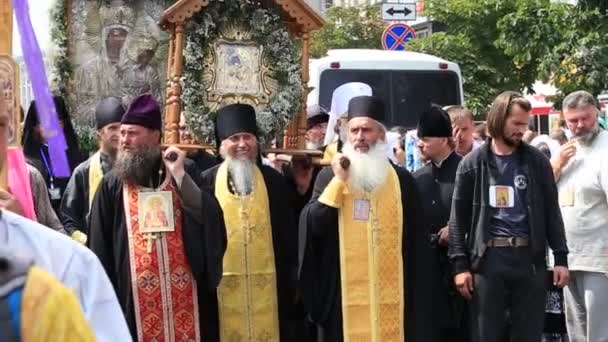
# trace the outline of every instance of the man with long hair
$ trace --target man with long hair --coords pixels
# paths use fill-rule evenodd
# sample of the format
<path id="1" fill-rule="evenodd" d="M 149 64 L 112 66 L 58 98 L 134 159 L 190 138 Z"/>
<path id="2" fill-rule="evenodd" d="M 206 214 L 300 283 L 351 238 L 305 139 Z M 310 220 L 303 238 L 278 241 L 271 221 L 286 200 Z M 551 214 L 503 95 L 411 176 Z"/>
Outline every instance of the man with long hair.
<path id="1" fill-rule="evenodd" d="M 547 241 L 555 256 L 554 283 L 560 288 L 566 286 L 569 280 L 566 239 L 558 203 L 557 192 L 549 161 L 540 151 L 521 141 L 527 128 L 531 105 L 522 95 L 514 92 L 504 92 L 495 99 L 487 117 L 488 142 L 465 157 L 461 162 L 457 171 L 450 222 L 449 253 L 455 275 L 454 282 L 459 293 L 471 303 L 471 340 L 475 342 L 499 341 L 504 328 L 506 309 L 510 312 L 512 325 L 510 331 L 511 341 L 536 342 L 540 340 L 543 330 L 546 292 L 545 279 Z"/>

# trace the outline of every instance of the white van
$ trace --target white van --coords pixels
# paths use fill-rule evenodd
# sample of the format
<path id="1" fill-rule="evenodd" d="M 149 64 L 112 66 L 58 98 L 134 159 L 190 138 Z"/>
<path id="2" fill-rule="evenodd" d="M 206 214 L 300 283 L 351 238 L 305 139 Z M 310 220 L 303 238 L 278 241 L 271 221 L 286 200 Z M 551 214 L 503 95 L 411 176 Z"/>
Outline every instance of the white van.
<path id="1" fill-rule="evenodd" d="M 388 110 L 388 115 L 385 123 L 389 128 L 393 126 L 404 126 L 411 129 L 416 126 L 420 113 L 432 102 L 442 106 L 463 104 L 462 78 L 459 66 L 455 63 L 430 55 L 404 51 L 390 51 L 366 49 L 341 49 L 329 51 L 327 56 L 310 62 L 309 74 L 310 74 L 309 86 L 313 90 L 308 94 L 307 105 L 318 104 L 329 111 L 333 90 L 344 83 L 353 82 L 362 82 L 371 86 L 373 94 L 384 99 Z"/>

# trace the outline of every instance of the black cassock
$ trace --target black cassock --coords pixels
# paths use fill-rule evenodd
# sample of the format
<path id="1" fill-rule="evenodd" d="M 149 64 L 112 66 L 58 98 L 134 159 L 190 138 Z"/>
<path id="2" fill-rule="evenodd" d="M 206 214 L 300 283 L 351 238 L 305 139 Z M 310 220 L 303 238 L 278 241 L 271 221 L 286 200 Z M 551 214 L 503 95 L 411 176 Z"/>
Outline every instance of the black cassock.
<path id="1" fill-rule="evenodd" d="M 301 246 L 300 285 L 305 306 L 311 317 L 321 328 L 324 342 L 343 342 L 341 298 L 338 217 L 338 210 L 320 203 L 318 198 L 333 177 L 331 168 L 325 168 L 318 175 L 311 200 L 304 209 L 300 218 L 300 237 L 307 242 Z M 393 166 L 397 172 L 400 184 L 403 207 L 404 225 L 402 251 L 404 260 L 405 326 L 405 341 L 410 342 L 426 342 L 433 341 L 434 327 L 431 316 L 431 310 L 428 304 L 431 294 L 428 286 L 430 277 L 427 263 L 430 251 L 419 194 L 411 174 L 404 169 Z"/>
<path id="2" fill-rule="evenodd" d="M 201 191 L 202 201 L 202 223 L 197 222 L 188 212 L 188 208 L 183 208 L 184 219 L 182 232 L 186 255 L 197 284 L 201 334 L 203 341 L 219 341 L 218 316 L 216 296 L 215 290 L 219 283 L 222 275 L 222 262 L 227 243 L 223 215 L 218 203 L 213 195 L 205 191 Z M 123 182 L 111 171 L 103 177 L 94 200 L 91 211 L 88 243 L 92 251 L 96 253 L 105 269 L 113 285 L 125 316 L 133 338 L 137 339 L 129 257 L 127 230 L 123 202 Z M 158 184 L 157 178 L 154 184 Z"/>
<path id="3" fill-rule="evenodd" d="M 439 230 L 447 225 L 450 215 L 456 172 L 462 157 L 453 152 L 437 167 L 434 163 L 429 163 L 414 173 L 417 186 L 421 194 L 422 203 L 427 217 L 429 240 L 432 234 L 437 234 Z M 464 331 L 454 331 L 462 326 L 466 307 L 464 300 L 458 293 L 453 285 L 453 278 L 446 247 L 439 246 L 435 237 L 432 246 L 433 250 L 430 261 L 434 264 L 432 276 L 434 319 L 442 329 L 449 329 L 441 332 L 443 337 L 448 334 L 453 342 L 469 340 L 466 336 L 460 336 Z"/>
<path id="4" fill-rule="evenodd" d="M 67 233 L 71 235 L 74 231 L 79 230 L 88 235 L 88 229 L 87 218 L 89 211 L 89 172 L 92 160 L 96 156 L 94 155 L 77 166 L 69 180 L 62 198 L 59 217 L 62 222 Z M 105 174 L 111 170 L 111 159 L 106 155 L 100 152 L 102 173 Z"/>
<path id="5" fill-rule="evenodd" d="M 265 165 L 258 165 L 263 176 L 268 195 L 271 222 L 277 284 L 278 309 L 281 341 L 293 341 L 298 338 L 293 335 L 293 318 L 298 314 L 294 312 L 297 258 L 297 225 L 295 221 L 293 208 L 291 204 L 291 198 L 283 176 L 275 170 Z M 202 173 L 202 186 L 208 188 L 211 193 L 215 193 L 215 187 L 217 172 L 221 164 Z M 217 297 L 213 297 L 214 304 L 217 308 Z"/>

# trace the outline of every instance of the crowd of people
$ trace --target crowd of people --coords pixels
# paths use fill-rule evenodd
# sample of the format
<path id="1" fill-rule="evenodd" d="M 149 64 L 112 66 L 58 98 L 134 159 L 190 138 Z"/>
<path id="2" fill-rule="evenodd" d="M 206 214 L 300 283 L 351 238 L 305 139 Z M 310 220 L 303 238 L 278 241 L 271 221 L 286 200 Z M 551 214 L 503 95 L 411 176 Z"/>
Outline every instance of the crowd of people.
<path id="1" fill-rule="evenodd" d="M 56 96 L 55 104 L 66 138 L 71 178 L 56 178 L 35 103 L 31 103 L 23 124 L 23 151 L 27 161 L 36 221 L 25 218 L 22 204 L 14 194 L 22 189 L 0 190 L 0 337 L 8 341 L 302 341 L 325 342 L 356 341 L 465 342 L 608 341 L 608 327 L 602 318 L 608 307 L 608 134 L 599 126 L 599 109 L 593 96 L 585 91 L 572 92 L 562 101 L 564 124 L 547 135 L 536 136 L 529 102 L 518 92 L 502 92 L 491 105 L 483 123 L 475 124 L 473 113 L 461 105 L 442 107 L 431 103 L 421 115 L 415 131 L 386 126 L 387 108 L 367 84 L 352 82 L 336 88 L 329 112 L 316 104 L 307 108 L 306 148 L 323 154 L 323 160 L 297 155 L 287 159 L 263 153 L 254 106 L 236 103 L 219 108 L 214 123 L 217 154 L 162 145 L 163 123 L 160 104 L 149 94 L 136 97 L 126 109 L 118 98 L 102 98 L 95 110 L 99 147 L 89 158 L 81 151 L 64 102 Z M 6 161 L 8 112 L 0 100 L 0 162 Z M 193 142 L 182 117 L 179 134 L 182 142 Z"/>

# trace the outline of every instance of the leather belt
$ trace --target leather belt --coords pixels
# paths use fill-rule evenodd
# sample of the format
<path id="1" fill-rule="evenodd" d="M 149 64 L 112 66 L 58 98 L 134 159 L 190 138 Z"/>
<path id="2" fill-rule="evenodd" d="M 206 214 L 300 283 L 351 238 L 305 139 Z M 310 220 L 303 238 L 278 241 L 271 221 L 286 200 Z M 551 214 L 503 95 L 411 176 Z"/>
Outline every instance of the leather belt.
<path id="1" fill-rule="evenodd" d="M 489 240 L 487 244 L 488 247 L 522 247 L 529 246 L 529 238 L 515 237 L 497 237 Z"/>

